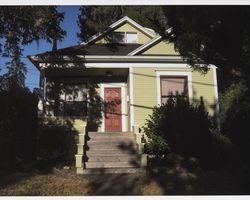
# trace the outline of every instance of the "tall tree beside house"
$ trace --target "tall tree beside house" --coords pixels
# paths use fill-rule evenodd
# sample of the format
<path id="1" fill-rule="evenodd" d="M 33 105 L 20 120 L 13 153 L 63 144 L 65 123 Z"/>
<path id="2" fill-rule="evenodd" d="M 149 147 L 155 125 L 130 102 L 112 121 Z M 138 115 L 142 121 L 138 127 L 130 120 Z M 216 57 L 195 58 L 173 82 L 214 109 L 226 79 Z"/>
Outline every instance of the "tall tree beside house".
<path id="1" fill-rule="evenodd" d="M 0 24 L 1 52 L 1 56 L 6 56 L 11 58 L 9 62 L 6 65 L 8 70 L 6 74 L 0 76 L 0 150 L 0 161 L 14 161 L 19 160 L 16 158 L 25 159 L 34 159 L 36 155 L 35 153 L 36 145 L 37 113 L 37 107 L 38 99 L 37 94 L 31 92 L 25 85 L 25 75 L 27 71 L 25 64 L 22 60 L 23 47 L 34 41 L 39 42 L 40 39 L 45 39 L 50 43 L 54 40 L 62 40 L 66 33 L 60 26 L 60 22 L 64 19 L 64 14 L 57 11 L 55 6 L 19 6 L 9 7 L 8 6 L 0 8 Z"/>
<path id="2" fill-rule="evenodd" d="M 195 63 L 202 62 L 213 64 L 220 67 L 224 71 L 235 71 L 243 70 L 242 72 L 244 73 L 246 63 L 249 58 L 249 40 L 250 22 L 246 19 L 250 17 L 250 8 L 246 6 L 245 7 L 241 6 L 164 6 L 163 8 L 168 24 L 172 29 L 171 33 L 163 35 L 170 41 L 174 43 L 176 48 L 180 53 L 180 54 L 188 59 L 189 63 L 195 67 Z"/>
<path id="3" fill-rule="evenodd" d="M 50 43 L 54 40 L 62 40 L 66 33 L 60 26 L 60 22 L 64 19 L 64 14 L 57 11 L 55 6 L 15 6 L 13 7 L 9 6 L 5 6 L 0 8 L 0 36 L 3 40 L 1 45 L 2 49 L 1 53 L 6 56 L 11 57 L 11 62 L 6 63 L 8 70 L 7 74 L 4 76 L 11 77 L 15 80 L 16 83 L 23 87 L 25 79 L 25 75 L 27 72 L 25 65 L 21 60 L 22 55 L 22 47 L 34 41 L 38 41 L 40 39 L 45 39 Z"/>
<path id="4" fill-rule="evenodd" d="M 78 16 L 78 24 L 80 28 L 80 32 L 78 34 L 79 39 L 82 41 L 86 41 L 90 37 L 99 32 L 103 32 L 107 27 L 121 18 L 127 16 L 134 20 L 140 24 L 146 27 L 159 30 L 165 30 L 167 25 L 165 17 L 163 13 L 162 7 L 158 6 L 82 6 L 80 9 L 80 13 Z"/>

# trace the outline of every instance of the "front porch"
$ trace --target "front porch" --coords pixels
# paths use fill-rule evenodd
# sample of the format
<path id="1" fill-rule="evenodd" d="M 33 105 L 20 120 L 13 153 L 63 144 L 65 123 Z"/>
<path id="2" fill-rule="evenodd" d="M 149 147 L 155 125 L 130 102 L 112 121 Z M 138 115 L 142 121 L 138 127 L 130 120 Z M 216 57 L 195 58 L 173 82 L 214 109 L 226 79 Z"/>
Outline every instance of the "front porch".
<path id="1" fill-rule="evenodd" d="M 130 119 L 131 121 L 130 102 L 131 97 L 129 87 L 129 69 L 127 68 L 121 69 L 113 68 L 93 69 L 81 68 L 76 67 L 67 69 L 63 68 L 52 68 L 44 68 L 41 74 L 40 87 L 42 94 L 39 104 L 39 112 L 48 116 L 74 118 L 84 118 L 88 122 L 87 131 L 110 132 L 127 132 L 132 130 Z"/>
<path id="2" fill-rule="evenodd" d="M 55 68 L 46 68 L 42 71 L 41 84 L 41 89 L 43 92 L 43 98 L 40 103 L 40 111 L 48 117 L 54 117 L 64 119 L 72 120 L 74 129 L 77 133 L 76 141 L 77 151 L 75 156 L 76 164 L 76 174 L 93 173 L 98 173 L 101 171 L 107 173 L 132 173 L 138 171 L 141 166 L 145 167 L 147 163 L 145 155 L 142 155 L 141 135 L 138 127 L 132 126 L 130 121 L 131 117 L 130 107 L 131 97 L 129 85 L 130 85 L 129 72 L 128 68 L 119 69 L 115 68 L 89 69 L 84 68 L 80 69 L 76 67 L 67 69 Z"/>

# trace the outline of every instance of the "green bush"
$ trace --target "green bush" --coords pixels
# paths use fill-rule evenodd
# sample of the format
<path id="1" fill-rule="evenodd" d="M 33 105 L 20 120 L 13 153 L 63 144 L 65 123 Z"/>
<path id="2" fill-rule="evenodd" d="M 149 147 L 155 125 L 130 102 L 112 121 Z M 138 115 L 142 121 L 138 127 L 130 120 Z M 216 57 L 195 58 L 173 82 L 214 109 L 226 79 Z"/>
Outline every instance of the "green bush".
<path id="1" fill-rule="evenodd" d="M 38 153 L 40 157 L 44 160 L 58 161 L 59 160 L 73 160 L 76 148 L 75 137 L 75 133 L 72 127 L 72 123 L 68 121 L 64 121 L 50 118 L 51 119 L 45 119 L 41 120 L 38 137 Z"/>
<path id="2" fill-rule="evenodd" d="M 2 87 L 0 82 L 0 157 L 1 161 L 15 161 L 19 159 L 24 160 L 28 160 L 35 159 L 36 153 L 35 149 L 36 145 L 37 113 L 37 107 L 38 99 L 36 94 L 30 92 L 28 88 L 23 88 L 16 85 L 6 88 Z"/>
<path id="3" fill-rule="evenodd" d="M 249 132 L 250 128 L 250 92 L 249 87 L 246 81 L 240 80 L 241 81 L 236 81 L 231 84 L 224 92 L 220 94 L 220 115 L 222 127 L 222 132 L 232 141 L 233 149 L 231 157 L 233 159 L 232 162 L 233 164 L 241 166 L 246 164 L 250 167 L 250 158 L 249 154 L 250 150 L 250 136 Z"/>
<path id="4" fill-rule="evenodd" d="M 153 110 L 153 114 L 149 116 L 145 126 L 143 128 L 144 133 L 146 134 L 149 140 L 145 147 L 146 154 L 147 153 L 158 156 L 166 155 L 170 152 L 183 155 L 189 157 L 194 157 L 198 158 L 203 166 L 209 166 L 215 160 L 217 156 L 215 152 L 214 143 L 218 144 L 222 141 L 220 139 L 216 140 L 214 136 L 218 133 L 211 134 L 211 129 L 214 129 L 212 122 L 205 109 L 202 99 L 199 105 L 195 106 L 190 104 L 186 99 L 180 96 L 176 98 L 170 97 L 167 103 L 159 107 L 155 107 Z"/>

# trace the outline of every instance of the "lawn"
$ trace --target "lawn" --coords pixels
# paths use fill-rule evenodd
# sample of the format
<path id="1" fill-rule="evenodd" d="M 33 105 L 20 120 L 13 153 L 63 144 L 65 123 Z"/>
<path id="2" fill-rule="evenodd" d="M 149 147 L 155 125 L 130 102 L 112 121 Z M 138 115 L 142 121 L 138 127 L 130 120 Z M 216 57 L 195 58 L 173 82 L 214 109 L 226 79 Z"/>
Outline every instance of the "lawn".
<path id="1" fill-rule="evenodd" d="M 189 194 L 226 194 L 250 194 L 249 185 L 250 181 L 243 172 L 228 170 L 206 171 L 199 170 L 195 172 L 191 172 L 185 168 L 180 166 L 156 168 L 145 173 L 131 174 L 116 174 L 86 175 L 76 175 L 74 167 L 70 167 L 70 169 L 64 169 L 63 166 L 56 166 L 46 171 L 38 169 L 30 171 L 26 170 L 1 170 L 0 173 L 1 178 L 0 183 L 0 196 L 21 196 L 23 195 L 28 196 L 30 195 L 35 196 L 52 195 L 50 196 L 67 195 L 167 195 L 176 194 L 180 195 Z"/>

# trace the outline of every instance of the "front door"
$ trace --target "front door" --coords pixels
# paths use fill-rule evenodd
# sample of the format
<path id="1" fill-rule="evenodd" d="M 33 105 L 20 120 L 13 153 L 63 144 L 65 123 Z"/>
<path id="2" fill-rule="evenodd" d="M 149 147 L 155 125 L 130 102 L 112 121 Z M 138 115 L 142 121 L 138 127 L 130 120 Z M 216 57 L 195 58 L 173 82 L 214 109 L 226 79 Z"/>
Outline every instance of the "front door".
<path id="1" fill-rule="evenodd" d="M 104 88 L 104 92 L 105 108 L 105 131 L 110 132 L 118 132 L 122 131 L 122 121 L 121 102 L 121 88 Z"/>

